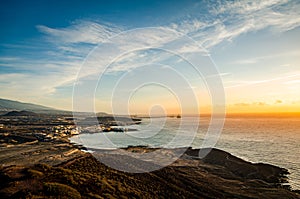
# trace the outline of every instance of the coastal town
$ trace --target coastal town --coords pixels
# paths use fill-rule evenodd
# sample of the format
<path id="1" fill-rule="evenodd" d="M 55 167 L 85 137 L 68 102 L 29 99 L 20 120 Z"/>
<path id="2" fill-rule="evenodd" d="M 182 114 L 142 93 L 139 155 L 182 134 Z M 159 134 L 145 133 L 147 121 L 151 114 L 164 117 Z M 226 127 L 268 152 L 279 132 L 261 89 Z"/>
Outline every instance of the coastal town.
<path id="1" fill-rule="evenodd" d="M 41 142 L 58 141 L 65 141 L 72 136 L 77 135 L 80 133 L 88 133 L 111 132 L 117 132 L 136 131 L 136 129 L 128 127 L 133 124 L 140 124 L 142 119 L 135 118 L 117 117 L 115 118 L 111 116 L 103 117 L 99 117 L 99 124 L 97 125 L 82 127 L 77 127 L 73 119 L 72 115 L 56 114 L 36 114 L 32 112 L 26 111 L 14 111 L 0 116 L 0 137 L 1 135 L 0 144 L 5 145 L 14 144 L 32 141 L 33 142 L 37 141 Z M 86 118 L 87 124 L 89 119 L 90 118 Z"/>

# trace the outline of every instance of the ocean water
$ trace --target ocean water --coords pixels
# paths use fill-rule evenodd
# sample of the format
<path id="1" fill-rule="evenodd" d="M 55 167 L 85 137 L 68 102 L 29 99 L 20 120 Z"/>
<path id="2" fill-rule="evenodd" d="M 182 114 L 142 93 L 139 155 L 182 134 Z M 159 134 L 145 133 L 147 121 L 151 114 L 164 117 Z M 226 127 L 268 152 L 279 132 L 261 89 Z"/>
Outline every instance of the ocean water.
<path id="1" fill-rule="evenodd" d="M 251 162 L 261 162 L 276 165 L 288 169 L 291 174 L 288 176 L 290 184 L 293 189 L 300 189 L 300 118 L 241 118 L 235 117 L 233 118 L 226 118 L 224 126 L 220 135 L 212 135 L 210 143 L 215 144 L 214 147 L 224 150 L 238 157 Z M 191 146 L 194 148 L 201 148 L 206 135 L 211 118 L 191 118 L 163 118 L 143 119 L 142 124 L 138 125 L 130 126 L 130 128 L 135 128 L 139 130 L 137 131 L 122 133 L 111 132 L 107 133 L 82 134 L 72 137 L 71 141 L 85 146 L 90 149 L 97 148 L 115 148 L 126 147 L 129 145 L 146 145 L 156 147 L 164 147 L 169 148 L 187 146 Z"/>

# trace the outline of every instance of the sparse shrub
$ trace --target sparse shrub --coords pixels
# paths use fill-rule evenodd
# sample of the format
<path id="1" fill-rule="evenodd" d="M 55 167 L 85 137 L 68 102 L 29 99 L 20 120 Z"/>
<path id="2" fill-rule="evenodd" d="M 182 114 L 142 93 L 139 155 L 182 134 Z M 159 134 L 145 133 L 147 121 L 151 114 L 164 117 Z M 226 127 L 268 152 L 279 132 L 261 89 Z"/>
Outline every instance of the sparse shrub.
<path id="1" fill-rule="evenodd" d="M 65 197 L 74 199 L 81 198 L 81 196 L 79 192 L 75 189 L 67 185 L 62 184 L 54 182 L 46 182 L 48 183 L 44 183 L 44 189 L 47 194 L 47 195 L 54 196 Z"/>
<path id="2" fill-rule="evenodd" d="M 51 166 L 49 165 L 40 163 L 40 164 L 33 165 L 35 166 L 33 167 L 37 170 L 46 172 L 47 171 L 51 169 Z"/>
<path id="3" fill-rule="evenodd" d="M 27 172 L 32 178 L 40 178 L 44 176 L 45 175 L 41 172 L 33 169 L 28 169 Z"/>
<path id="4" fill-rule="evenodd" d="M 100 196 L 100 195 L 92 193 L 88 193 L 88 196 L 92 198 L 98 199 L 102 199 L 104 198 Z"/>

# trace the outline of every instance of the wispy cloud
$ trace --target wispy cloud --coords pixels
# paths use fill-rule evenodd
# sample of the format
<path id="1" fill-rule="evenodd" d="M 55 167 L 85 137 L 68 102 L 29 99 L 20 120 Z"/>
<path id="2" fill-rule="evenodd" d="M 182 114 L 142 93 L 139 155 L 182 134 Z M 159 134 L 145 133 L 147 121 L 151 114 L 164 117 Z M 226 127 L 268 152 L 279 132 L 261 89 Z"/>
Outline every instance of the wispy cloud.
<path id="1" fill-rule="evenodd" d="M 0 62 L 6 62 L 15 61 L 21 59 L 18 57 L 0 57 Z"/>
<path id="2" fill-rule="evenodd" d="M 242 65 L 253 64 L 258 63 L 258 62 L 272 59 L 276 58 L 280 58 L 288 56 L 300 56 L 300 51 L 298 50 L 294 51 L 289 51 L 278 53 L 274 53 L 262 56 L 255 57 L 244 59 L 237 60 L 231 63 L 234 64 Z M 290 66 L 290 64 L 289 64 L 285 64 L 280 66 L 285 67 Z"/>
<path id="3" fill-rule="evenodd" d="M 300 84 L 300 80 L 298 78 L 297 80 L 293 80 L 285 82 L 285 84 Z"/>
<path id="4" fill-rule="evenodd" d="M 225 88 L 232 88 L 248 86 L 260 84 L 263 84 L 272 82 L 277 81 L 281 81 L 286 83 L 289 84 L 289 82 L 291 83 L 295 83 L 298 81 L 296 80 L 290 80 L 292 79 L 300 77 L 300 73 L 296 73 L 296 74 L 281 76 L 273 78 L 260 80 L 250 81 L 236 81 L 235 80 L 236 84 L 229 86 L 225 86 Z M 287 81 L 288 79 L 289 81 Z"/>
<path id="5" fill-rule="evenodd" d="M 292 29 L 300 25 L 300 3 L 295 2 L 271 0 L 272 1 L 220 1 L 217 3 L 210 3 L 210 15 L 203 17 L 193 18 L 191 13 L 187 19 L 176 21 L 165 26 L 173 29 L 181 33 L 187 34 L 208 49 L 217 45 L 225 41 L 230 41 L 242 34 L 253 31 L 255 31 L 269 27 L 277 31 L 282 32 Z M 47 35 L 48 40 L 59 44 L 59 48 L 68 51 L 75 50 L 69 46 L 65 46 L 65 44 L 76 44 L 80 43 L 95 44 L 99 44 L 105 41 L 109 38 L 127 29 L 116 26 L 112 24 L 107 24 L 89 21 L 79 20 L 69 27 L 63 28 L 52 28 L 42 25 L 37 26 L 38 30 Z M 153 38 L 153 34 L 144 35 L 145 41 L 150 40 L 155 40 L 160 43 L 165 43 L 171 41 L 169 36 Z M 171 37 L 176 40 L 179 36 L 175 37 Z M 194 49 L 187 49 L 192 51 Z"/>
<path id="6" fill-rule="evenodd" d="M 102 44 L 112 37 L 128 29 L 113 24 L 87 20 L 78 20 L 69 26 L 63 28 L 49 27 L 42 24 L 37 25 L 36 28 L 44 35 L 43 39 L 49 44 L 49 48 L 40 53 L 45 57 L 37 59 L 36 58 L 16 57 L 0 57 L 0 62 L 7 67 L 14 67 L 17 69 L 24 69 L 35 71 L 30 74 L 22 75 L 18 75 L 13 73 L 0 75 L 0 81 L 10 83 L 12 93 L 23 93 L 24 87 L 29 88 L 37 94 L 42 93 L 53 94 L 60 87 L 70 85 L 76 78 L 76 74 L 88 53 L 98 44 Z M 264 1 L 219 1 L 216 3 L 210 2 L 208 7 L 210 10 L 207 15 L 200 16 L 195 13 L 189 13 L 188 16 L 165 25 L 161 26 L 161 30 L 170 28 L 189 36 L 209 51 L 223 42 L 229 42 L 239 36 L 250 32 L 269 28 L 275 33 L 288 31 L 300 26 L 300 1 L 276 0 L 266 0 Z M 115 71 L 129 70 L 132 68 L 140 66 L 142 62 L 160 62 L 169 58 L 170 56 L 163 53 L 155 55 L 155 59 L 148 60 L 145 52 L 134 52 L 123 57 L 124 59 L 115 63 Z M 159 47 L 168 44 L 182 36 L 179 34 L 162 34 L 158 36 L 150 31 L 145 34 L 130 38 L 130 46 L 138 45 L 138 42 L 144 42 Z M 281 79 L 287 80 L 288 76 L 271 79 L 258 81 L 242 82 L 227 88 L 264 83 Z M 100 62 L 94 63 L 90 62 L 88 69 L 85 73 L 86 76 L 95 74 L 100 71 L 94 66 Z M 187 53 L 197 52 L 200 49 L 182 44 L 181 53 Z M 256 62 L 267 57 L 260 57 L 246 60 L 240 60 L 240 64 L 247 64 Z M 107 55 L 110 51 L 123 50 L 125 51 L 129 44 L 121 46 L 125 49 L 107 49 Z M 32 48 L 32 46 L 22 46 L 27 49 Z M 10 77 L 15 81 L 9 82 Z M 197 3 L 195 6 L 204 6 Z M 19 82 L 27 82 L 25 85 Z M 225 73 L 222 75 L 229 75 Z"/>
<path id="7" fill-rule="evenodd" d="M 193 18 L 191 13 L 187 19 L 179 20 L 165 26 L 173 29 L 181 33 L 187 34 L 204 47 L 209 49 L 225 41 L 231 41 L 240 35 L 248 32 L 255 31 L 269 27 L 279 32 L 287 31 L 300 25 L 300 3 L 287 1 L 270 0 L 268 1 L 220 1 L 216 3 L 210 3 L 210 14 L 204 17 Z M 99 44 L 126 29 L 112 24 L 106 24 L 95 22 L 80 20 L 68 27 L 64 28 L 52 28 L 42 25 L 37 26 L 38 30 L 46 34 L 49 41 L 54 42 L 59 45 L 58 48 L 62 50 L 72 52 L 77 51 L 83 46 L 66 46 L 66 44 L 76 44 L 80 43 L 93 44 Z M 162 44 L 169 42 L 181 36 L 179 35 L 166 35 L 154 38 L 150 31 L 148 35 L 143 35 L 144 42 L 149 42 L 153 44 L 153 41 Z M 191 52 L 199 50 L 185 47 L 181 50 Z M 136 40 L 141 41 L 139 38 L 131 38 L 133 45 Z M 244 63 L 254 62 L 254 59 Z M 199 7 L 204 5 L 195 4 Z"/>
<path id="8" fill-rule="evenodd" d="M 66 28 L 52 28 L 42 25 L 37 25 L 37 29 L 48 36 L 49 41 L 65 44 L 63 43 L 81 43 L 98 44 L 106 40 L 110 37 L 122 31 L 123 30 L 119 27 L 115 26 L 111 24 L 107 24 L 107 25 L 95 22 L 87 21 L 76 21 L 74 24 Z"/>
<path id="9" fill-rule="evenodd" d="M 268 9 L 278 5 L 287 3 L 289 1 L 287 0 L 267 0 L 263 1 L 255 0 L 246 0 L 242 1 L 218 1 L 217 6 L 213 8 L 211 12 L 215 14 L 221 14 L 228 13 L 228 12 L 232 14 L 250 14 L 257 11 L 268 8 Z"/>
<path id="10" fill-rule="evenodd" d="M 224 41 L 231 41 L 240 35 L 248 32 L 260 30 L 266 28 L 270 28 L 277 32 L 284 32 L 295 28 L 300 25 L 300 3 L 296 1 L 265 0 L 267 1 L 220 1 L 217 3 L 213 3 L 209 6 L 211 10 L 210 9 L 211 16 L 201 19 L 186 20 L 177 24 L 171 24 L 172 27 L 180 31 L 185 30 L 184 32 L 191 36 L 201 43 L 206 48 L 211 48 L 219 44 Z"/>
<path id="11" fill-rule="evenodd" d="M 269 105 L 267 103 L 263 102 L 256 102 L 248 103 L 242 102 L 244 103 L 236 103 L 232 105 L 240 107 L 257 106 L 264 106 Z"/>

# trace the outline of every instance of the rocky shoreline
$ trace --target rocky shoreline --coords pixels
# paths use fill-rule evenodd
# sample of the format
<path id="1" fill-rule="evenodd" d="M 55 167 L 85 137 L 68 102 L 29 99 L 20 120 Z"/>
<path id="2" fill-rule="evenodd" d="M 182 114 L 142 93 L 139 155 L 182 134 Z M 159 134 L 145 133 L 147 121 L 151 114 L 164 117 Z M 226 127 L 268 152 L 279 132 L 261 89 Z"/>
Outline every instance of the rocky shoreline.
<path id="1" fill-rule="evenodd" d="M 172 164 L 161 169 L 152 172 L 135 174 L 119 171 L 111 168 L 100 162 L 92 155 L 78 150 L 77 146 L 59 143 L 47 143 L 50 145 L 41 145 L 35 143 L 30 144 L 31 154 L 29 159 L 23 146 L 18 148 L 10 147 L 11 153 L 18 154 L 16 159 L 11 156 L 6 158 L 2 155 L 9 152 L 2 149 L 0 159 L 1 164 L 0 173 L 0 198 L 7 198 L 123 198 L 300 198 L 299 193 L 290 190 L 289 186 L 283 185 L 287 180 L 288 170 L 267 164 L 260 163 L 256 164 L 245 161 L 219 149 L 212 149 L 210 153 L 203 159 L 198 158 L 199 149 L 188 148 L 184 154 Z M 116 149 L 119 150 L 124 150 L 136 153 L 147 153 L 158 149 L 149 148 L 140 146 L 132 146 L 125 149 Z M 117 158 L 109 154 L 109 158 L 115 159 L 118 164 L 128 163 L 128 157 L 124 156 Z M 163 153 L 172 153 L 175 149 L 163 149 Z"/>
<path id="2" fill-rule="evenodd" d="M 145 155 L 155 151 L 163 163 L 165 157 L 174 157 L 178 151 L 183 149 L 166 149 L 150 148 L 146 146 L 130 146 L 126 148 L 110 150 L 95 150 L 93 155 L 84 151 L 84 147 L 70 143 L 69 139 L 74 133 L 75 126 L 69 116 L 62 116 L 44 115 L 38 118 L 26 116 L 11 117 L 1 117 L 2 126 L 0 130 L 0 198 L 281 198 L 300 198 L 300 191 L 292 191 L 288 183 L 288 170 L 276 166 L 260 163 L 255 164 L 245 161 L 219 149 L 212 149 L 204 159 L 199 159 L 199 149 L 188 148 L 173 163 L 163 167 L 157 164 L 135 158 L 135 155 Z M 138 172 L 134 173 L 119 171 L 102 163 L 108 160 L 111 166 L 125 170 L 129 168 Z M 145 168 L 153 168 L 151 172 L 146 172 Z M 104 125 L 112 118 L 106 121 L 102 118 Z M 128 151 L 133 155 L 127 156 Z"/>

